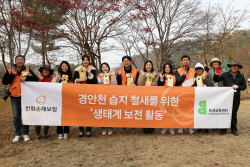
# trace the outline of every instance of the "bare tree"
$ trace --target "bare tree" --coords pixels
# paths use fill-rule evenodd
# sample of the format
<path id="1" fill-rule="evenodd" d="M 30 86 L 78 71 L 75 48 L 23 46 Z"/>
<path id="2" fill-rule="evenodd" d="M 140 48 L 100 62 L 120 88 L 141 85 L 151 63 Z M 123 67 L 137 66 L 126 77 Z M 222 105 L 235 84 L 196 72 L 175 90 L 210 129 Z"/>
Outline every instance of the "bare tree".
<path id="1" fill-rule="evenodd" d="M 10 60 L 10 64 L 13 65 L 14 61 L 14 55 L 17 54 L 23 54 L 25 57 L 30 47 L 31 36 L 32 36 L 31 26 L 27 29 L 25 29 L 24 24 L 26 20 L 25 21 L 25 16 L 22 4 L 22 0 L 18 1 L 12 0 L 1 0 L 0 3 L 0 33 L 2 37 L 1 39 L 5 38 L 6 47 L 2 47 L 1 51 L 2 55 L 2 61 L 5 62 L 5 55 L 4 57 L 5 50 L 3 49 L 7 49 L 8 55 Z M 26 46 L 24 47 L 23 45 L 25 42 Z"/>
<path id="2" fill-rule="evenodd" d="M 97 64 L 101 65 L 101 56 L 103 44 L 107 39 L 114 37 L 121 34 L 125 24 L 123 18 L 131 10 L 132 6 L 130 1 L 81 1 L 73 0 L 69 8 L 68 15 L 66 16 L 66 20 L 65 25 L 70 32 L 70 35 L 68 39 L 72 44 L 74 48 L 81 56 L 85 54 L 89 54 L 93 66 L 97 67 Z"/>

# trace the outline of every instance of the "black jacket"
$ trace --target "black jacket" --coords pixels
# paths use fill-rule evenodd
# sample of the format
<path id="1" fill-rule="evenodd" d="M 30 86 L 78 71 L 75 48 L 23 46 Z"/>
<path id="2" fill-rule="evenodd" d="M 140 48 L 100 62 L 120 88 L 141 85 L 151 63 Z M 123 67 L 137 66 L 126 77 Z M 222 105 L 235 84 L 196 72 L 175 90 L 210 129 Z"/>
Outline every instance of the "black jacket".
<path id="1" fill-rule="evenodd" d="M 233 87 L 231 86 L 236 85 L 240 88 L 237 89 L 237 92 L 234 93 L 234 97 L 240 97 L 240 92 L 241 90 L 245 90 L 246 88 L 246 84 L 245 77 L 239 72 L 235 75 L 235 79 L 231 73 L 231 71 L 227 72 L 222 73 L 224 74 L 218 75 L 215 74 L 213 79 L 215 83 L 216 82 L 223 81 L 224 85 L 224 86 L 229 87 Z"/>
<path id="2" fill-rule="evenodd" d="M 18 73 L 15 75 L 11 73 L 10 75 L 8 71 L 7 70 L 2 80 L 3 85 L 6 85 L 11 84 L 16 75 L 19 75 L 20 76 L 23 70 L 26 70 L 26 68 L 24 65 L 21 70 L 16 72 Z M 26 80 L 24 81 L 38 81 L 38 77 L 35 75 L 31 69 L 29 69 L 29 72 L 33 75 L 31 76 L 26 76 Z"/>

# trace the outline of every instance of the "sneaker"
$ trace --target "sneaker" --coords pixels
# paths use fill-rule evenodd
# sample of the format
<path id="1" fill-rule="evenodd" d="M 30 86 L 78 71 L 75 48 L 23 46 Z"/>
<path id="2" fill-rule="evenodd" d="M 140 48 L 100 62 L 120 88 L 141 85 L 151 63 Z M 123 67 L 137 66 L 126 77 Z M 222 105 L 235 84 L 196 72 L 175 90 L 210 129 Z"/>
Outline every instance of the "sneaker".
<path id="1" fill-rule="evenodd" d="M 161 132 L 161 134 L 165 134 L 167 130 L 166 128 L 163 128 Z"/>
<path id="2" fill-rule="evenodd" d="M 102 135 L 106 135 L 107 133 L 106 129 L 103 129 L 102 131 Z"/>
<path id="3" fill-rule="evenodd" d="M 59 134 L 58 137 L 58 139 L 62 139 L 62 134 Z"/>
<path id="4" fill-rule="evenodd" d="M 91 137 L 91 132 L 87 132 L 86 136 L 89 138 Z"/>
<path id="5" fill-rule="evenodd" d="M 80 131 L 79 134 L 79 136 L 77 137 L 82 138 L 84 135 L 84 133 Z"/>
<path id="6" fill-rule="evenodd" d="M 204 133 L 208 134 L 210 132 L 208 131 L 210 130 L 206 129 L 205 128 Z"/>
<path id="7" fill-rule="evenodd" d="M 14 140 L 12 141 L 15 142 L 19 142 L 21 136 L 15 136 Z"/>
<path id="8" fill-rule="evenodd" d="M 63 138 L 66 139 L 68 138 L 68 134 L 66 133 L 65 132 Z"/>
<path id="9" fill-rule="evenodd" d="M 178 131 L 179 134 L 183 134 L 183 129 L 181 128 L 179 128 Z"/>
<path id="10" fill-rule="evenodd" d="M 113 134 L 113 130 L 112 129 L 108 129 L 108 135 L 112 135 Z"/>
<path id="11" fill-rule="evenodd" d="M 137 130 L 136 129 L 132 129 L 132 134 L 136 134 L 137 132 Z"/>
<path id="12" fill-rule="evenodd" d="M 28 135 L 23 135 L 24 141 L 29 141 L 30 139 Z"/>
<path id="13" fill-rule="evenodd" d="M 194 134 L 194 131 L 191 127 L 189 130 L 189 134 Z"/>
<path id="14" fill-rule="evenodd" d="M 204 130 L 202 129 L 198 129 L 197 132 L 198 133 L 202 132 Z"/>
<path id="15" fill-rule="evenodd" d="M 170 128 L 169 132 L 170 130 L 170 134 L 175 134 L 175 132 L 173 128 Z"/>
<path id="16" fill-rule="evenodd" d="M 223 135 L 227 133 L 228 132 L 224 130 L 220 130 L 220 135 Z"/>
<path id="17" fill-rule="evenodd" d="M 42 137 L 41 134 L 36 134 L 36 138 L 39 139 L 43 138 Z"/>
<path id="18" fill-rule="evenodd" d="M 125 132 L 127 129 L 128 128 L 123 128 L 119 131 L 122 133 L 126 133 Z"/>

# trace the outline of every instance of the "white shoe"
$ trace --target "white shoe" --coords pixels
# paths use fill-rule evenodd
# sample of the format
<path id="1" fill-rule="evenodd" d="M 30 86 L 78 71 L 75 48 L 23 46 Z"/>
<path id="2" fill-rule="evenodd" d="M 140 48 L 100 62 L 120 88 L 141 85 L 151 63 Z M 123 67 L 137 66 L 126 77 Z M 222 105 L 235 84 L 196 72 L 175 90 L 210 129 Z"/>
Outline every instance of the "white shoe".
<path id="1" fill-rule="evenodd" d="M 178 131 L 179 134 L 183 134 L 183 129 L 181 128 L 179 128 Z"/>
<path id="2" fill-rule="evenodd" d="M 102 135 L 106 135 L 107 133 L 106 129 L 103 129 L 102 131 Z"/>
<path id="3" fill-rule="evenodd" d="M 15 136 L 14 140 L 12 141 L 15 142 L 19 142 L 21 136 Z"/>
<path id="4" fill-rule="evenodd" d="M 191 128 L 190 127 L 189 132 L 190 134 L 194 134 L 194 130 Z"/>
<path id="5" fill-rule="evenodd" d="M 58 137 L 58 139 L 62 139 L 62 134 L 59 134 Z"/>
<path id="6" fill-rule="evenodd" d="M 161 132 L 161 134 L 165 134 L 167 130 L 166 128 L 163 128 Z"/>
<path id="7" fill-rule="evenodd" d="M 68 138 L 68 134 L 66 133 L 65 132 L 63 138 L 66 139 Z"/>
<path id="8" fill-rule="evenodd" d="M 28 135 L 23 135 L 24 141 L 29 141 L 30 139 Z"/>
<path id="9" fill-rule="evenodd" d="M 175 134 L 175 132 L 173 128 L 170 128 L 170 134 Z"/>
<path id="10" fill-rule="evenodd" d="M 112 135 L 113 134 L 113 130 L 112 129 L 108 129 L 108 135 Z"/>

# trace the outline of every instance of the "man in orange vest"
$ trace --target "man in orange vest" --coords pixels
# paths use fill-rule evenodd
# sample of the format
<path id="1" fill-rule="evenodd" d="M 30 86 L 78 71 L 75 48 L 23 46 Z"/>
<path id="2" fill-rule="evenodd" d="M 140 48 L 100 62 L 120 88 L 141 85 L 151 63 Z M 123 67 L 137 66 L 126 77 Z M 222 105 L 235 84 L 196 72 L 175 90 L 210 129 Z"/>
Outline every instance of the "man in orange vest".
<path id="1" fill-rule="evenodd" d="M 133 68 L 132 69 L 131 62 L 131 57 L 127 56 L 124 56 L 122 59 L 122 63 L 124 67 L 124 68 L 120 70 L 121 69 L 117 68 L 117 81 L 118 85 L 138 85 L 137 83 L 139 75 L 139 71 Z M 133 134 L 136 134 L 137 132 L 135 128 L 131 128 Z M 121 131 L 121 133 L 123 133 L 128 129 L 126 128 L 122 128 Z M 130 79 L 128 78 L 129 76 L 130 78 Z"/>
<path id="2" fill-rule="evenodd" d="M 176 70 L 175 72 L 176 80 L 176 84 L 177 86 L 181 86 L 183 82 L 184 82 L 190 78 L 194 78 L 195 74 L 195 70 L 189 66 L 190 62 L 190 57 L 187 55 L 183 55 L 181 59 L 182 63 L 182 67 Z"/>
<path id="3" fill-rule="evenodd" d="M 14 119 L 15 135 L 13 142 L 17 142 L 20 140 L 21 134 L 21 126 L 23 129 L 23 135 L 24 141 L 29 141 L 30 139 L 28 135 L 29 131 L 29 125 L 23 125 L 22 127 L 21 118 L 21 82 L 30 81 L 38 81 L 38 79 L 36 75 L 31 71 L 33 70 L 27 69 L 24 65 L 25 61 L 25 57 L 21 55 L 19 55 L 15 57 L 15 65 L 13 65 L 11 69 L 8 69 L 3 78 L 2 81 L 3 84 L 6 85 L 10 84 L 11 100 L 12 107 Z"/>
<path id="4" fill-rule="evenodd" d="M 187 55 L 183 55 L 181 59 L 182 63 L 182 67 L 176 70 L 175 72 L 176 82 L 176 86 L 182 86 L 182 83 L 189 79 L 190 78 L 194 78 L 195 76 L 195 70 L 189 66 L 190 62 L 190 57 Z M 181 128 L 179 128 L 178 131 L 179 134 L 183 134 L 183 129 Z M 189 129 L 189 133 L 192 134 L 194 133 L 193 129 Z"/>

